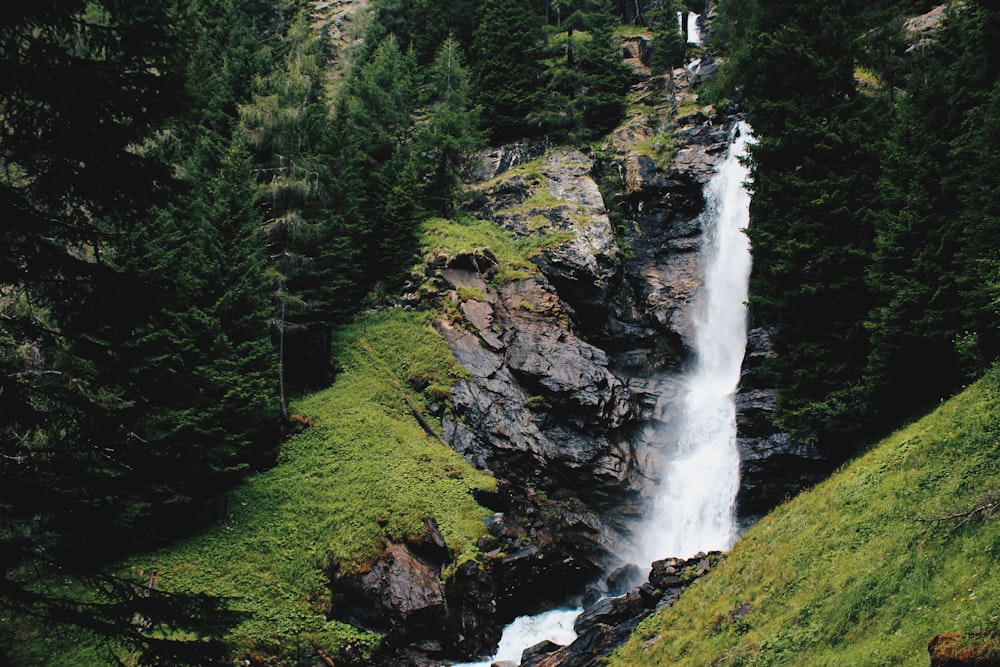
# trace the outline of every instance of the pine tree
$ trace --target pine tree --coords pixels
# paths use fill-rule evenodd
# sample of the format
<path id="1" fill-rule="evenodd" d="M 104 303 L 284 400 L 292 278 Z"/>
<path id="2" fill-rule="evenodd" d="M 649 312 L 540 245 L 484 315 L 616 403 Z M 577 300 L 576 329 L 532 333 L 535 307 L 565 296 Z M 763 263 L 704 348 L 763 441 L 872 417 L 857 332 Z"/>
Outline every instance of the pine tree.
<path id="1" fill-rule="evenodd" d="M 426 183 L 423 189 L 424 208 L 444 216 L 452 212 L 453 200 L 460 183 L 460 172 L 467 156 L 480 147 L 485 139 L 478 128 L 480 109 L 471 107 L 471 87 L 463 62 L 462 50 L 457 40 L 449 38 L 442 44 L 434 61 L 428 69 L 424 97 L 424 121 L 418 125 L 418 132 L 414 142 L 419 154 L 420 172 Z"/>
<path id="2" fill-rule="evenodd" d="M 251 102 L 240 107 L 241 123 L 248 134 L 255 157 L 260 188 L 259 199 L 264 211 L 264 224 L 271 267 L 276 276 L 274 294 L 274 331 L 279 353 L 281 400 L 283 412 L 287 413 L 287 395 L 291 385 L 320 387 L 329 381 L 329 340 L 332 315 L 327 307 L 331 299 L 327 287 L 317 280 L 317 276 L 330 270 L 324 241 L 330 237 L 326 216 L 327 194 L 325 166 L 319 152 L 329 114 L 322 82 L 318 41 L 310 26 L 307 13 L 303 11 L 292 22 L 286 36 L 288 51 L 282 63 L 261 80 Z"/>
<path id="3" fill-rule="evenodd" d="M 670 85 L 673 86 L 673 69 L 682 65 L 686 50 L 686 45 L 683 34 L 677 24 L 677 13 L 681 11 L 683 6 L 680 0 L 655 0 L 645 14 L 654 35 L 653 51 L 651 57 L 650 67 L 654 73 L 667 73 L 670 77 Z"/>
<path id="4" fill-rule="evenodd" d="M 396 39 L 402 52 L 411 52 L 417 64 L 424 67 L 432 63 L 443 43 L 448 39 L 455 39 L 463 50 L 468 50 L 472 41 L 472 34 L 478 20 L 480 3 L 475 0 L 409 0 L 405 3 L 398 0 L 379 0 L 375 3 L 376 13 L 365 39 L 371 53 L 385 39 L 391 35 Z"/>
<path id="5" fill-rule="evenodd" d="M 583 136 L 600 136 L 619 124 L 624 109 L 624 94 L 629 84 L 629 71 L 622 58 L 620 45 L 613 34 L 617 21 L 608 3 L 596 0 L 564 0 L 553 5 L 556 10 L 555 40 L 550 39 L 550 66 L 547 73 L 546 95 L 542 99 L 544 111 L 548 118 L 547 129 Z"/>
<path id="6" fill-rule="evenodd" d="M 240 136 L 221 161 L 221 171 L 202 180 L 184 204 L 164 210 L 136 238 L 125 268 L 132 284 L 148 286 L 146 300 L 157 308 L 138 310 L 144 318 L 127 324 L 135 332 L 121 353 L 130 355 L 129 394 L 136 396 L 140 408 L 129 429 L 149 445 L 151 452 L 131 464 L 142 471 L 146 489 L 160 489 L 151 501 L 157 521 L 164 522 L 172 509 L 190 516 L 190 504 L 214 498 L 236 481 L 241 470 L 262 459 L 262 453 L 275 442 L 278 419 L 277 374 L 269 327 L 271 285 L 267 282 L 265 249 L 259 215 L 254 206 L 255 185 L 252 164 L 244 140 Z"/>
<path id="7" fill-rule="evenodd" d="M 1000 61 L 987 36 L 999 26 L 996 12 L 977 2 L 952 10 L 938 39 L 912 55 L 912 71 L 907 79 L 906 94 L 898 100 L 894 125 L 886 145 L 885 175 L 879 186 L 885 207 L 876 219 L 877 246 L 868 280 L 880 299 L 867 324 L 874 342 L 867 369 L 870 412 L 881 424 L 889 424 L 950 394 L 963 382 L 982 373 L 997 354 L 996 263 L 1000 247 L 995 234 L 999 200 L 990 179 L 997 164 L 996 149 L 988 134 L 996 138 L 996 77 Z"/>
<path id="8" fill-rule="evenodd" d="M 13 612 L 78 625 L 138 648 L 152 663 L 184 643 L 145 637 L 130 621 L 144 603 L 136 587 L 104 577 L 90 577 L 90 588 L 106 592 L 105 599 L 86 603 L 40 585 L 48 576 L 79 577 L 81 570 L 127 546 L 130 526 L 148 505 L 149 494 L 132 462 L 152 453 L 128 425 L 137 411 L 136 396 L 129 393 L 120 333 L 130 333 L 131 306 L 143 311 L 148 304 L 132 300 L 139 292 L 120 269 L 121 252 L 148 210 L 175 193 L 169 171 L 156 159 L 155 134 L 184 98 L 180 89 L 185 21 L 171 3 L 137 1 L 127 3 L 68 0 L 11 4 L 0 27 L 0 188 L 1 238 L 5 251 L 0 263 L 0 448 L 0 605 Z M 174 652 L 175 664 L 202 664 L 211 658 L 197 646 L 183 656 Z M 188 620 L 199 615 L 188 607 Z"/>
<path id="9" fill-rule="evenodd" d="M 483 110 L 483 122 L 490 134 L 491 141 L 498 142 L 536 132 L 541 128 L 533 127 L 530 119 L 545 102 L 539 98 L 539 85 L 545 70 L 540 61 L 543 38 L 542 22 L 533 3 L 523 0 L 498 0 L 485 5 L 482 18 L 474 33 L 472 48 L 472 77 L 476 84 L 474 100 Z"/>
<path id="10" fill-rule="evenodd" d="M 774 365 L 779 374 L 778 397 L 781 424 L 802 437 L 814 437 L 834 449 L 850 442 L 860 426 L 863 401 L 862 370 L 870 343 L 862 322 L 873 300 L 865 280 L 873 236 L 870 215 L 878 164 L 874 147 L 884 120 L 883 100 L 858 96 L 854 83 L 855 37 L 860 9 L 858 2 L 760 3 L 733 51 L 734 76 L 746 88 L 748 119 L 758 139 L 750 151 L 754 192 L 749 232 L 755 257 L 751 286 L 751 306 L 758 320 L 777 327 Z"/>
<path id="11" fill-rule="evenodd" d="M 418 101 L 413 55 L 401 53 L 396 37 L 390 35 L 377 46 L 370 59 L 361 66 L 351 82 L 343 120 L 349 159 L 354 175 L 363 177 L 366 184 L 362 207 L 368 236 L 362 242 L 366 257 L 366 273 L 369 284 L 389 278 L 391 283 L 406 271 L 414 248 L 416 223 L 421 208 L 418 182 L 412 144 L 415 131 L 413 114 Z"/>

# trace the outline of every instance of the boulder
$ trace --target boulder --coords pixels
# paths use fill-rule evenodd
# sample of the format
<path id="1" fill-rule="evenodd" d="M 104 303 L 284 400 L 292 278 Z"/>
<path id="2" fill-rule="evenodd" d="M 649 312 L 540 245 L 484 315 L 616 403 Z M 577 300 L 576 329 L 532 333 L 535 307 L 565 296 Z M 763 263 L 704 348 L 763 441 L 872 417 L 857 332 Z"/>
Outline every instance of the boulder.
<path id="1" fill-rule="evenodd" d="M 445 591 L 440 579 L 443 561 L 435 557 L 436 549 L 426 549 L 427 555 L 419 555 L 410 545 L 387 542 L 383 553 L 368 571 L 355 574 L 344 573 L 335 568 L 330 577 L 333 608 L 337 618 L 366 629 L 406 636 L 424 637 L 428 630 L 442 623 L 446 615 L 446 600 Z"/>
<path id="2" fill-rule="evenodd" d="M 931 667 L 1000 667 L 1000 637 L 993 633 L 967 633 L 950 632 L 936 634 L 930 641 L 928 647 Z"/>

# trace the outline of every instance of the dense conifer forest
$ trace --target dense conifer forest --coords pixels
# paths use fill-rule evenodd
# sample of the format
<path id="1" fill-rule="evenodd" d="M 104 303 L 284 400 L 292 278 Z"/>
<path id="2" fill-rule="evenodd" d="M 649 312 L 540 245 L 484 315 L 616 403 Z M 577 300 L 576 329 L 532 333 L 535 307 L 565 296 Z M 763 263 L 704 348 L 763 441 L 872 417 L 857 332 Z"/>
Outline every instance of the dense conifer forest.
<path id="1" fill-rule="evenodd" d="M 82 627 L 130 647 L 144 664 L 204 664 L 235 619 L 220 599 L 190 594 L 150 596 L 145 586 L 101 573 L 108 562 L 188 536 L 224 516 L 227 493 L 250 474 L 271 467 L 293 425 L 288 401 L 332 383 L 340 369 L 330 355 L 336 333 L 362 312 L 393 306 L 417 256 L 421 225 L 431 218 L 455 218 L 468 156 L 486 146 L 525 137 L 584 145 L 610 132 L 625 115 L 630 72 L 621 58 L 620 35 L 631 26 L 650 30 L 658 70 L 681 65 L 686 52 L 674 19 L 680 9 L 713 12 L 706 47 L 724 58 L 724 68 L 699 91 L 707 102 L 740 110 L 754 129 L 751 311 L 757 323 L 772 328 L 781 426 L 842 458 L 984 374 L 1000 353 L 1000 132 L 1000 10 L 982 0 L 949 3 L 942 28 L 930 36 L 906 35 L 901 22 L 937 4 L 918 0 L 727 0 L 706 4 L 676 0 L 375 0 L 366 21 L 356 16 L 349 49 L 337 52 L 314 26 L 315 3 L 299 0 L 41 0 L 8 5 L 0 30 L 0 474 L 0 608 L 21 618 Z M 134 620 L 138 613 L 172 632 L 147 634 Z M 106 593 L 97 600 L 76 595 L 81 581 Z M 0 651 L 18 641 L 0 629 Z M 71 584 L 41 587 L 55 575 Z"/>

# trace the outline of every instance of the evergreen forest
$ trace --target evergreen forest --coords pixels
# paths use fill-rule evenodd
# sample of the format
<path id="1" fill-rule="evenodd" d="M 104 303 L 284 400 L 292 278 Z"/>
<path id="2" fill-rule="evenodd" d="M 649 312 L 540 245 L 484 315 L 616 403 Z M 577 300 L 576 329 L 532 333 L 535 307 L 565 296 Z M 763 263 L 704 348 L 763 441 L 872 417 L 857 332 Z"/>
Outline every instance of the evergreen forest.
<path id="1" fill-rule="evenodd" d="M 517 140 L 594 146 L 626 117 L 631 73 L 622 56 L 622 37 L 640 32 L 651 37 L 653 70 L 669 73 L 693 54 L 713 53 L 724 65 L 698 89 L 703 104 L 737 111 L 753 128 L 751 317 L 772 332 L 779 425 L 841 462 L 984 375 L 1000 356 L 1000 55 L 1000 8 L 985 0 L 947 3 L 941 28 L 929 37 L 905 33 L 902 22 L 940 3 L 912 0 L 371 0 L 338 25 L 339 38 L 320 28 L 325 4 L 308 0 L 36 0 L 6 4 L 0 28 L 0 448 L 0 664 L 34 664 L 23 646 L 33 627 L 63 648 L 78 636 L 99 637 L 107 664 L 202 665 L 239 653 L 230 634 L 248 612 L 207 591 L 152 591 L 153 576 L 127 577 L 109 566 L 182 541 L 224 521 L 245 483 L 281 461 L 290 435 L 308 429 L 312 393 L 364 375 L 396 372 L 356 361 L 351 346 L 372 344 L 388 359 L 393 353 L 392 311 L 416 288 L 413 274 L 429 224 L 473 225 L 463 217 L 463 176 L 478 150 Z M 711 14 L 705 45 L 685 45 L 675 19 L 681 10 Z M 287 641 L 258 664 L 315 664 L 316 650 Z M 425 373 L 444 394 L 462 372 L 443 363 Z M 351 415 L 351 397 L 339 397 L 336 409 Z"/>

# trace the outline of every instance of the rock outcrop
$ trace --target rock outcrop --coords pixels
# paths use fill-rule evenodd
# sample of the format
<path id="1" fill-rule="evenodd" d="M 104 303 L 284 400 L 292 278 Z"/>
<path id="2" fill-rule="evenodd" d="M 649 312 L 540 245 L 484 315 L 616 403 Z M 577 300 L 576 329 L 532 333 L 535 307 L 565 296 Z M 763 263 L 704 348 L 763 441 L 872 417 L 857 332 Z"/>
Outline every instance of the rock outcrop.
<path id="1" fill-rule="evenodd" d="M 459 360 L 475 377 L 452 388 L 452 412 L 443 416 L 444 438 L 471 462 L 516 486 L 533 488 L 597 518 L 587 522 L 611 562 L 630 551 L 628 529 L 640 510 L 634 501 L 647 489 L 663 420 L 669 420 L 670 371 L 679 369 L 689 354 L 691 301 L 699 286 L 701 184 L 693 174 L 661 168 L 649 157 L 632 155 L 620 164 L 626 217 L 633 224 L 624 235 L 614 231 L 595 177 L 598 160 L 578 150 L 556 147 L 525 169 L 499 174 L 474 187 L 473 212 L 495 222 L 515 238 L 546 236 L 556 240 L 536 254 L 537 275 L 493 286 L 497 268 L 487 254 L 440 259 L 433 277 L 456 303 L 462 321 L 441 317 L 436 324 Z M 521 154 L 512 148 L 491 154 Z"/>
<path id="2" fill-rule="evenodd" d="M 656 561 L 652 565 L 648 580 L 639 586 L 618 597 L 601 599 L 587 607 L 576 620 L 574 628 L 578 636 L 569 646 L 561 646 L 549 641 L 528 648 L 522 653 L 520 667 L 590 667 L 609 655 L 625 641 L 642 620 L 654 611 L 670 607 L 683 591 L 708 573 L 723 556 L 720 552 L 698 554 L 687 560 L 672 558 Z"/>
<path id="3" fill-rule="evenodd" d="M 765 364 L 771 353 L 768 329 L 758 327 L 750 330 L 741 375 L 740 386 L 736 395 L 738 446 L 740 454 L 740 490 L 737 498 L 738 512 L 744 523 L 754 522 L 787 498 L 821 480 L 828 473 L 828 460 L 812 442 L 797 442 L 776 427 L 773 420 L 775 405 L 775 378 Z"/>
<path id="4" fill-rule="evenodd" d="M 432 664 L 436 658 L 488 655 L 502 625 L 515 617 L 587 595 L 603 598 L 582 614 L 574 647 L 538 646 L 526 653 L 524 665 L 585 665 L 616 647 L 645 614 L 672 601 L 687 582 L 676 571 L 700 571 L 701 560 L 654 565 L 650 581 L 620 596 L 621 590 L 636 576 L 634 530 L 644 511 L 642 501 L 658 481 L 680 391 L 676 380 L 691 358 L 693 305 L 702 285 L 702 187 L 726 154 L 734 117 L 699 108 L 674 121 L 663 81 L 651 77 L 641 64 L 649 45 L 638 39 L 625 46 L 636 73 L 633 93 L 640 102 L 600 152 L 542 143 L 519 143 L 486 150 L 465 174 L 470 182 L 466 213 L 495 223 L 515 240 L 534 246 L 534 270 L 511 276 L 487 248 L 430 257 L 420 294 L 435 300 L 442 313 L 434 323 L 470 377 L 453 386 L 449 402 L 435 407 L 444 440 L 469 462 L 497 477 L 499 492 L 489 505 L 496 511 L 479 546 L 482 560 L 461 565 L 443 588 L 432 581 L 444 568 L 443 556 L 392 543 L 368 573 L 338 580 L 343 596 L 357 595 L 380 611 L 355 620 L 390 635 L 383 664 Z M 814 450 L 791 441 L 774 427 L 772 381 L 763 363 L 769 354 L 766 331 L 752 331 L 737 407 L 744 484 L 739 497 L 741 514 L 750 521 L 791 492 L 812 481 L 822 462 Z M 653 152 L 636 148 L 666 131 L 671 131 L 680 147 L 666 164 Z M 679 103 L 693 104 L 687 83 L 714 65 L 710 62 L 673 72 Z M 405 580 L 423 590 L 406 594 L 399 590 Z M 601 581 L 601 572 L 618 573 Z"/>
<path id="5" fill-rule="evenodd" d="M 1000 667 L 1000 638 L 994 633 L 981 632 L 977 633 L 965 633 L 952 632 L 936 634 L 930 641 L 928 645 L 931 667 Z"/>

